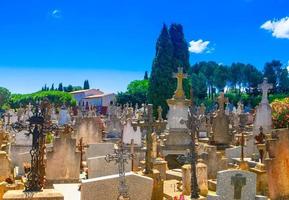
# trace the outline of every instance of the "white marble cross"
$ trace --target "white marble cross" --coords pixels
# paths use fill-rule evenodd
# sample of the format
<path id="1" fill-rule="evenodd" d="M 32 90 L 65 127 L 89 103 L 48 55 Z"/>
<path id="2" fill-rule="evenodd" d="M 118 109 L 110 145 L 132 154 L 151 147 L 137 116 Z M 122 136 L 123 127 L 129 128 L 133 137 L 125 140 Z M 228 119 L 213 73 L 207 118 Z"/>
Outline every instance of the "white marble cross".
<path id="1" fill-rule="evenodd" d="M 268 91 L 271 89 L 273 89 L 273 85 L 268 83 L 268 79 L 266 78 L 264 78 L 263 83 L 258 85 L 258 89 L 262 90 L 262 101 L 260 102 L 265 103 L 269 102 L 268 101 Z"/>

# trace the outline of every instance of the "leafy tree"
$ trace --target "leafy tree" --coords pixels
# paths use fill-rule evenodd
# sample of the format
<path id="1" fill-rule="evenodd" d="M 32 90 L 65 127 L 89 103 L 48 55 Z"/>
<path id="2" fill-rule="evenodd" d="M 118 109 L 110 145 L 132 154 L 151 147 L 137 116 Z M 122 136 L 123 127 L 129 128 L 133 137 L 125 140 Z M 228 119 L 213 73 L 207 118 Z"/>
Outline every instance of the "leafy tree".
<path id="1" fill-rule="evenodd" d="M 145 71 L 144 80 L 148 80 L 149 78 L 148 77 L 148 73 L 149 72 Z"/>
<path id="2" fill-rule="evenodd" d="M 76 105 L 76 101 L 71 94 L 65 92 L 57 91 L 40 91 L 35 93 L 29 94 L 12 94 L 10 99 L 9 102 L 10 106 L 13 108 L 17 108 L 21 105 L 27 105 L 30 103 L 34 103 L 37 101 L 42 100 L 46 98 L 52 103 L 53 103 L 58 106 L 60 106 L 64 103 L 68 105 L 72 105 L 72 106 Z"/>
<path id="3" fill-rule="evenodd" d="M 67 85 L 69 86 L 65 87 L 65 91 L 68 92 L 72 92 L 73 90 L 73 86 L 71 85 Z"/>
<path id="4" fill-rule="evenodd" d="M 279 83 L 279 91 L 284 93 L 288 93 L 289 91 L 289 81 L 288 72 L 287 68 L 283 68 L 285 69 L 282 69 L 280 76 Z"/>
<path id="5" fill-rule="evenodd" d="M 83 89 L 86 90 L 86 89 L 90 89 L 89 81 L 87 80 L 85 80 L 84 83 Z"/>
<path id="6" fill-rule="evenodd" d="M 7 103 L 9 99 L 11 94 L 9 90 L 3 87 L 0 87 L 0 108 L 2 108 L 4 104 L 5 105 Z"/>
<path id="7" fill-rule="evenodd" d="M 207 96 L 207 87 L 206 78 L 202 73 L 196 74 L 197 73 L 192 73 L 191 78 L 192 85 L 193 91 L 194 99 L 197 99 L 197 101 L 200 101 L 204 100 Z"/>
<path id="8" fill-rule="evenodd" d="M 60 83 L 59 82 L 58 91 L 63 91 L 63 85 L 64 84 Z"/>
<path id="9" fill-rule="evenodd" d="M 125 92 L 121 92 L 117 94 L 117 102 L 120 104 L 132 103 L 134 106 L 136 103 L 140 105 L 144 103 L 147 103 L 147 97 L 148 87 L 149 81 L 147 80 L 134 80 L 136 81 L 132 81 L 127 87 L 127 91 Z"/>
<path id="10" fill-rule="evenodd" d="M 174 92 L 175 88 L 175 81 L 172 75 L 174 71 L 173 60 L 173 45 L 166 25 L 163 26 L 161 33 L 157 41 L 156 48 L 156 52 L 152 67 L 151 75 L 149 81 L 148 98 L 148 102 L 154 104 L 154 110 L 156 110 L 157 106 L 161 106 L 164 110 L 163 114 L 165 117 L 168 109 L 168 106 L 166 102 L 167 99 L 171 98 Z"/>
<path id="11" fill-rule="evenodd" d="M 282 63 L 280 61 L 276 60 L 272 60 L 271 62 L 267 62 L 264 67 L 264 77 L 267 77 L 269 83 L 273 84 L 273 92 L 276 92 L 279 84 L 282 70 Z"/>
<path id="12" fill-rule="evenodd" d="M 219 91 L 223 91 L 227 83 L 228 77 L 228 71 L 229 71 L 227 67 L 222 65 L 217 65 L 214 70 L 214 74 L 213 83 L 215 86 Z"/>

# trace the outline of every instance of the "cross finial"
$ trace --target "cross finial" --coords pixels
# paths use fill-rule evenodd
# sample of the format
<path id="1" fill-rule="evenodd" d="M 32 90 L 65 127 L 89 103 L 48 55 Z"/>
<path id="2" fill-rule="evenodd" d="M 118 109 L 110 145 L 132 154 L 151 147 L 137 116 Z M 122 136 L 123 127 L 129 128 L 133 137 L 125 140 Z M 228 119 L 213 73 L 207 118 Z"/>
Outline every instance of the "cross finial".
<path id="1" fill-rule="evenodd" d="M 187 78 L 188 77 L 186 73 L 185 75 L 183 72 L 183 68 L 182 67 L 178 67 L 178 72 L 173 74 L 173 77 L 176 78 L 177 78 L 177 88 L 174 94 L 174 98 L 179 99 L 185 99 L 185 97 L 183 87 L 183 79 Z"/>
<path id="2" fill-rule="evenodd" d="M 259 88 L 262 92 L 262 101 L 260 102 L 264 103 L 268 103 L 268 91 L 271 89 L 273 89 L 273 85 L 268 83 L 268 79 L 265 77 L 263 81 L 263 83 L 258 85 L 258 90 Z"/>
<path id="3" fill-rule="evenodd" d="M 221 92 L 219 97 L 218 98 L 219 110 L 222 110 L 223 112 L 224 108 L 224 104 L 228 101 L 227 100 L 224 95 L 224 92 Z"/>

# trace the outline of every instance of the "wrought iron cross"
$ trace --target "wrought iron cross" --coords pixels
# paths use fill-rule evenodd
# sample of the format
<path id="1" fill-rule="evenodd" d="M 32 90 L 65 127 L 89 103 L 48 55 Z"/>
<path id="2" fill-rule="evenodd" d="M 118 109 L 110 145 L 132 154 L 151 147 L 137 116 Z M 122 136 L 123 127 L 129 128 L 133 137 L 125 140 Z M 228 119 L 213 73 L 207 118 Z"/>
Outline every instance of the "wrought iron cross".
<path id="1" fill-rule="evenodd" d="M 164 129 L 167 123 L 166 121 L 154 121 L 153 116 L 153 108 L 152 104 L 149 104 L 144 107 L 144 121 L 139 122 L 135 123 L 131 123 L 135 130 L 138 126 L 143 130 L 146 130 L 146 147 L 147 145 L 145 160 L 145 167 L 144 174 L 151 174 L 153 171 L 153 165 L 151 156 L 152 148 L 152 139 L 151 134 L 155 131 L 157 131 L 161 129 Z"/>
<path id="2" fill-rule="evenodd" d="M 118 186 L 119 193 L 118 200 L 123 199 L 129 199 L 128 188 L 128 186 L 125 179 L 125 164 L 128 163 L 128 160 L 133 159 L 133 154 L 131 154 L 124 150 L 123 146 L 123 142 L 121 141 L 118 146 L 118 147 L 114 149 L 114 154 L 108 154 L 105 159 L 108 163 L 112 161 L 114 161 L 118 164 L 119 176 L 119 188 Z"/>
<path id="3" fill-rule="evenodd" d="M 197 158 L 196 149 L 196 144 L 195 137 L 200 125 L 200 120 L 194 110 L 193 97 L 193 93 L 192 88 L 190 92 L 191 94 L 191 104 L 188 111 L 188 118 L 187 120 L 183 120 L 183 119 L 179 122 L 182 124 L 186 124 L 187 127 L 191 136 L 191 140 L 190 151 L 188 155 L 186 156 L 180 156 L 179 159 L 190 163 L 191 165 L 191 199 L 199 198 L 199 190 L 197 181 L 196 168 L 196 162 Z"/>

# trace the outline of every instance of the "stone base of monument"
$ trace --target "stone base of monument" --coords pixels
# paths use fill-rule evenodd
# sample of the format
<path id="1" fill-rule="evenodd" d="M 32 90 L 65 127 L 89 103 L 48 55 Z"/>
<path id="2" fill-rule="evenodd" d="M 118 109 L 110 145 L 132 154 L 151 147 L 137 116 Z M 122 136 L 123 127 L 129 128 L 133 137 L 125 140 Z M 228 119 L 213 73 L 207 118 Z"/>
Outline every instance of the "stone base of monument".
<path id="1" fill-rule="evenodd" d="M 159 171 L 155 169 L 153 169 L 153 173 L 149 174 L 143 174 L 141 175 L 146 176 L 153 179 L 153 188 L 151 200 L 163 200 L 163 185 L 164 183 L 162 178 L 161 180 L 161 175 Z"/>
<path id="2" fill-rule="evenodd" d="M 258 163 L 255 168 L 250 168 L 250 171 L 255 173 L 257 176 L 257 194 L 264 195 L 268 196 L 268 177 L 266 172 L 265 165 L 261 163 Z"/>
<path id="3" fill-rule="evenodd" d="M 3 200 L 28 200 L 26 199 L 33 200 L 64 200 L 64 196 L 60 193 L 57 191 L 53 189 L 45 189 L 41 192 L 24 192 L 21 190 L 11 190 L 5 193 L 3 197 Z"/>
<path id="4" fill-rule="evenodd" d="M 153 168 L 158 170 L 160 173 L 161 179 L 166 180 L 166 171 L 168 170 L 167 161 L 163 160 L 165 159 L 160 158 L 156 158 L 153 162 Z"/>

